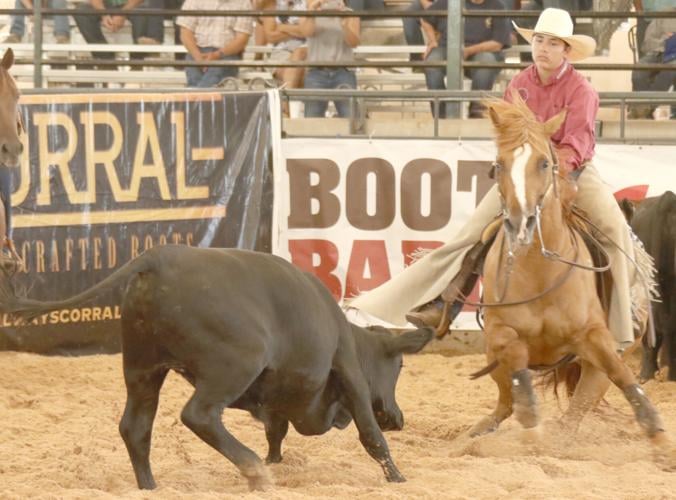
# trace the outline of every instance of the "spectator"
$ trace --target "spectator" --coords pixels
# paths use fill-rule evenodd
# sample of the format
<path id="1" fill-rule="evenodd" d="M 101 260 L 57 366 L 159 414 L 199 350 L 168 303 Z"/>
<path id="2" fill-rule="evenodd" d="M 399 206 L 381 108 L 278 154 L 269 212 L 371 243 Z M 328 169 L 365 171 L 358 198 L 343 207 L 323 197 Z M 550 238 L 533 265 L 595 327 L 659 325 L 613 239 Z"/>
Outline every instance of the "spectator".
<path id="1" fill-rule="evenodd" d="M 304 61 L 307 56 L 307 48 L 305 39 L 301 32 L 299 24 L 300 19 L 296 16 L 283 16 L 278 18 L 268 17 L 261 18 L 266 42 L 274 44 L 274 48 L 270 56 L 270 61 Z M 275 68 L 273 73 L 279 84 L 285 88 L 297 88 L 302 87 L 304 75 L 304 68 L 300 67 Z M 305 0 L 267 0 L 262 6 L 263 10 L 285 10 L 302 11 L 307 9 Z M 288 116 L 288 102 L 283 101 L 283 112 Z"/>
<path id="2" fill-rule="evenodd" d="M 360 42 L 360 19 L 356 17 L 305 17 L 300 22 L 301 34 L 307 38 L 307 60 L 314 63 L 339 62 L 349 62 L 354 60 L 353 50 Z M 312 67 L 306 73 L 304 83 L 305 88 L 317 89 L 356 88 L 356 76 L 353 70 L 343 67 Z M 305 117 L 321 117 L 325 115 L 328 104 L 327 100 L 310 100 L 305 102 Z M 309 5 L 309 10 L 343 10 L 347 9 L 342 0 L 313 0 Z M 350 114 L 348 100 L 334 100 L 339 117 L 346 117 Z"/>
<path id="3" fill-rule="evenodd" d="M 253 31 L 253 17 L 230 17 L 226 15 L 215 17 L 179 16 L 176 21 L 180 29 L 181 41 L 188 51 L 187 61 L 208 61 L 228 60 L 232 61 L 241 60 L 244 50 Z M 238 68 L 233 66 L 225 67 L 186 67 L 187 83 L 188 87 L 212 87 L 218 84 L 226 77 L 236 77 L 238 73 Z M 230 10 L 251 10 L 251 4 L 249 0 L 233 0 L 226 2 L 218 0 L 186 0 L 183 6 L 183 10 L 220 10 L 226 12 Z"/>
<path id="4" fill-rule="evenodd" d="M 60 15 L 53 16 L 54 27 L 53 32 L 56 43 L 70 43 L 70 29 L 68 16 Z M 25 33 L 25 15 L 11 15 L 11 21 L 10 33 L 3 43 L 20 43 Z M 43 5 L 53 9 L 66 9 L 66 0 L 49 0 L 43 1 Z M 15 9 L 33 9 L 33 0 L 16 0 L 15 5 Z"/>
<path id="5" fill-rule="evenodd" d="M 510 45 L 510 28 L 506 17 L 466 17 L 464 24 L 464 39 L 463 58 L 468 61 L 492 63 L 505 61 L 501 50 Z M 405 37 L 408 45 L 423 45 L 423 29 L 427 40 L 427 47 L 422 59 L 429 61 L 446 61 L 447 41 L 447 18 L 429 18 L 422 20 L 407 17 L 404 22 Z M 491 68 L 465 70 L 465 75 L 472 80 L 471 90 L 491 90 L 501 69 Z M 446 90 L 444 80 L 446 72 L 444 68 L 426 68 L 425 74 L 428 90 Z M 465 8 L 472 10 L 505 10 L 502 0 L 465 0 Z M 448 0 L 438 0 L 430 4 L 423 0 L 413 0 L 422 11 L 425 2 L 429 10 L 448 10 Z M 470 118 L 477 118 L 483 116 L 483 108 L 479 102 L 472 102 L 469 111 Z M 447 113 L 446 107 L 442 105 L 439 111 L 439 118 L 445 118 Z"/>
<path id="6" fill-rule="evenodd" d="M 654 64 L 664 63 L 672 65 L 673 69 L 658 70 L 654 71 L 632 70 L 632 88 L 633 92 L 652 91 L 667 91 L 676 84 L 676 18 L 660 18 L 652 21 L 646 30 L 642 49 L 645 55 L 640 58 L 639 63 Z M 656 107 L 649 105 L 632 105 L 629 118 L 652 118 Z"/>
<path id="7" fill-rule="evenodd" d="M 176 45 L 181 45 L 180 33 L 180 29 L 176 22 L 176 17 L 167 15 L 164 19 L 172 20 L 174 29 L 174 36 L 173 43 Z M 181 9 L 183 4 L 183 0 L 164 0 L 164 8 L 168 10 Z M 174 60 L 182 60 L 185 58 L 185 54 L 181 53 L 174 54 Z"/>
<path id="8" fill-rule="evenodd" d="M 79 30 L 87 43 L 98 44 L 104 44 L 108 43 L 102 28 L 112 33 L 118 32 L 124 25 L 127 17 L 131 23 L 132 29 L 132 38 L 135 43 L 150 45 L 163 43 L 164 33 L 163 20 L 161 16 L 140 16 L 131 14 L 135 10 L 141 8 L 148 8 L 155 9 L 163 7 L 163 0 L 89 0 L 89 3 L 83 3 L 77 8 L 77 12 L 89 12 L 93 10 L 118 9 L 129 11 L 129 15 L 94 15 L 74 14 L 74 18 Z M 114 59 L 116 55 L 112 52 L 101 52 L 97 55 L 102 59 Z M 144 59 L 147 54 L 131 52 L 130 59 Z"/>
<path id="9" fill-rule="evenodd" d="M 385 10 L 384 0 L 348 0 L 347 5 L 350 9 L 354 11 L 369 10 Z"/>
<path id="10" fill-rule="evenodd" d="M 633 2 L 636 12 L 653 12 L 668 11 L 676 9 L 676 0 L 634 0 Z M 641 58 L 648 54 L 643 50 L 646 31 L 648 26 L 653 19 L 649 18 L 637 18 L 636 42 L 639 52 Z"/>

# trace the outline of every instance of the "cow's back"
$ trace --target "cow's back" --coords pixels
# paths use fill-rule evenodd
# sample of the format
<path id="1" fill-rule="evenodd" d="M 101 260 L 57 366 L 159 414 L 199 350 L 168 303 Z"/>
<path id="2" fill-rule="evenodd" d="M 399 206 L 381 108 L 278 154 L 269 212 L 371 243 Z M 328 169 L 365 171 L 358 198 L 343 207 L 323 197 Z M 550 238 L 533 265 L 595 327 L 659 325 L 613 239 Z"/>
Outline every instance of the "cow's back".
<path id="1" fill-rule="evenodd" d="M 340 336 L 350 329 L 342 312 L 326 288 L 313 276 L 303 272 L 281 258 L 267 254 L 234 249 L 207 249 L 169 245 L 155 248 L 148 252 L 153 264 L 151 272 L 139 275 L 130 283 L 123 306 L 123 316 L 145 318 L 147 334 L 178 358 L 187 352 L 209 350 L 209 344 L 225 342 L 231 345 L 246 343 L 264 348 L 266 366 L 281 369 L 290 364 L 307 363 L 297 369 L 312 371 L 317 366 L 330 367 Z"/>

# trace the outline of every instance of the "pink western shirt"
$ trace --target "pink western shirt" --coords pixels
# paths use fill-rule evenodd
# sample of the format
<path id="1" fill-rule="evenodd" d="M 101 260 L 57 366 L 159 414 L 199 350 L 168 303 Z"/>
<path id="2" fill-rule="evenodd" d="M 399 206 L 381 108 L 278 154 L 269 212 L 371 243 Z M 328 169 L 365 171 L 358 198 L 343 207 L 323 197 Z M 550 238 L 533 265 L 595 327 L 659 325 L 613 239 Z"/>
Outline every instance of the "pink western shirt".
<path id="1" fill-rule="evenodd" d="M 528 106 L 540 121 L 545 121 L 553 117 L 563 109 L 567 110 L 566 118 L 560 129 L 551 138 L 557 150 L 562 168 L 570 171 L 578 168 L 594 156 L 595 138 L 595 120 L 599 105 L 599 98 L 597 93 L 586 79 L 566 61 L 552 77 L 546 85 L 541 82 L 535 65 L 531 65 L 512 79 L 505 93 L 505 99 L 510 101 L 513 90 L 517 90 Z"/>

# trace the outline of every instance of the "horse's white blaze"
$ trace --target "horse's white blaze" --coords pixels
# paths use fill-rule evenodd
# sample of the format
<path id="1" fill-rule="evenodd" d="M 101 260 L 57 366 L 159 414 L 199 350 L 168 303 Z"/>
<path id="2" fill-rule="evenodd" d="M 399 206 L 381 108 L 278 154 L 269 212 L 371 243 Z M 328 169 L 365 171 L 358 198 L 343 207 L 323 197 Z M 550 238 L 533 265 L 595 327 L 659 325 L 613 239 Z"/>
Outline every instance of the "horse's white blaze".
<path id="1" fill-rule="evenodd" d="M 514 159 L 511 170 L 511 177 L 515 192 L 516 197 L 520 204 L 522 215 L 521 223 L 519 229 L 519 238 L 524 237 L 526 233 L 527 206 L 526 193 L 526 165 L 532 153 L 532 149 L 530 145 L 526 143 L 520 148 L 515 151 L 514 155 Z"/>

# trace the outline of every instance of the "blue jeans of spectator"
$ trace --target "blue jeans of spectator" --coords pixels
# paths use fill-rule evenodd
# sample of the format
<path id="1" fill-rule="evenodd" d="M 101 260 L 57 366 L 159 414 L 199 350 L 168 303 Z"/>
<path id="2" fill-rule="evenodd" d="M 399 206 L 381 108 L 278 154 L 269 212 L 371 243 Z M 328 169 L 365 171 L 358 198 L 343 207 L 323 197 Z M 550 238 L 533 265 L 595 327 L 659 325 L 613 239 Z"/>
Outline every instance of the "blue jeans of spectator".
<path id="1" fill-rule="evenodd" d="M 53 17 L 54 26 L 53 29 L 54 36 L 69 36 L 70 30 L 68 16 L 59 15 Z M 25 31 L 25 16 L 21 15 L 13 15 L 10 29 L 10 33 L 16 35 L 20 38 L 23 38 Z M 67 9 L 66 0 L 49 0 L 47 4 L 48 7 L 54 9 Z M 21 1 L 22 0 L 16 0 L 15 5 L 15 9 L 24 9 L 25 7 Z"/>
<path id="2" fill-rule="evenodd" d="M 471 90 L 491 90 L 501 69 L 487 68 L 478 68 L 465 71 L 465 75 L 472 80 Z M 425 71 L 425 76 L 428 89 L 433 90 L 446 90 L 445 79 L 446 74 L 445 68 L 427 68 Z M 504 56 L 499 52 L 479 52 L 469 57 L 466 61 L 491 63 L 492 62 L 500 62 L 504 60 Z M 430 53 L 427 59 L 429 61 L 446 61 L 446 47 L 436 47 Z M 482 105 L 478 102 L 472 102 L 470 105 L 470 115 L 481 113 L 483 109 Z M 439 118 L 445 118 L 447 115 L 447 107 L 442 104 L 439 110 Z"/>
<path id="3" fill-rule="evenodd" d="M 361 10 L 384 10 L 385 6 L 384 4 L 384 0 L 347 0 L 346 3 L 349 8 L 356 11 Z"/>
<path id="4" fill-rule="evenodd" d="M 319 89 L 356 88 L 356 76 L 354 72 L 346 68 L 311 68 L 306 73 L 304 83 L 304 87 L 310 89 Z M 305 103 L 305 117 L 324 117 L 328 106 L 328 100 L 307 100 Z M 339 117 L 348 117 L 350 114 L 349 100 L 333 100 Z"/>
<path id="5" fill-rule="evenodd" d="M 405 39 L 407 45 L 425 45 L 419 18 L 415 17 L 404 17 L 402 20 Z M 406 10 L 409 12 L 419 12 L 424 10 L 419 0 L 412 0 L 409 6 Z M 410 61 L 422 61 L 422 54 L 410 54 Z"/>
<path id="6" fill-rule="evenodd" d="M 632 90 L 636 92 L 649 91 L 667 91 L 673 86 L 676 92 L 676 59 L 668 63 L 674 66 L 674 70 L 646 71 L 632 70 Z M 639 63 L 651 64 L 663 62 L 662 53 L 650 53 L 640 58 Z M 676 106 L 671 105 L 671 117 L 673 118 L 676 111 Z"/>
<path id="7" fill-rule="evenodd" d="M 132 36 L 134 43 L 138 43 L 139 37 L 148 37 L 162 43 L 164 38 L 164 25 L 162 16 L 140 16 L 130 15 L 128 18 L 132 27 Z M 105 44 L 107 41 L 103 33 L 101 25 L 102 15 L 82 15 L 74 14 L 73 17 L 82 35 L 87 43 L 98 44 Z M 161 9 L 164 5 L 162 0 L 144 0 L 136 9 Z M 89 4 L 80 4 L 76 11 L 85 12 L 90 12 L 95 9 Z M 101 52 L 97 55 L 102 59 L 114 59 L 116 55 L 112 52 Z M 130 54 L 130 59 L 141 59 L 145 58 L 147 54 L 134 52 Z M 105 8 L 118 8 L 110 3 L 108 0 L 104 0 Z"/>
<path id="8" fill-rule="evenodd" d="M 201 67 L 186 67 L 187 87 L 207 88 L 217 86 L 225 77 L 236 77 L 238 73 L 238 68 L 233 66 L 226 67 L 210 67 L 203 71 Z M 241 55 L 222 56 L 219 60 L 241 60 Z M 200 52 L 205 53 L 213 52 L 219 49 L 212 47 L 200 47 Z M 185 60 L 194 62 L 194 58 L 188 53 Z"/>

